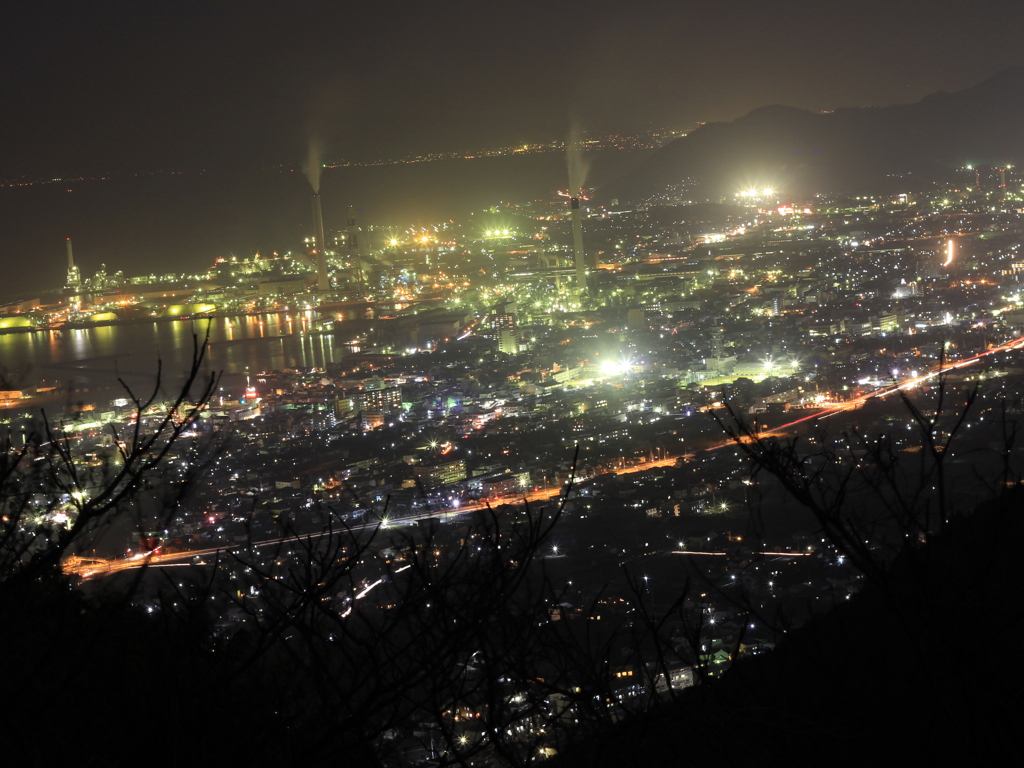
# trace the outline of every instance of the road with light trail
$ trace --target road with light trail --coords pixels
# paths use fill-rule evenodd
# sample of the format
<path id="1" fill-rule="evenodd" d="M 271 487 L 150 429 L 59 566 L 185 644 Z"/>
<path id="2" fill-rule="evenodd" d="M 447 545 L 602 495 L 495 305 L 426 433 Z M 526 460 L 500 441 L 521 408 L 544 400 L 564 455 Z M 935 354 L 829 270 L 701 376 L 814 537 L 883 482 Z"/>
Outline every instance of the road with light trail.
<path id="1" fill-rule="evenodd" d="M 562 496 L 563 488 L 542 488 L 512 497 L 486 500 L 409 516 L 308 534 L 301 534 L 236 545 L 166 553 L 157 552 L 138 554 L 131 558 L 106 560 L 95 558 L 70 557 L 63 562 L 63 571 L 87 579 L 145 567 L 164 567 L 172 565 L 188 565 L 180 561 L 212 557 L 217 558 L 247 547 L 260 548 L 290 544 L 299 544 L 341 532 L 357 532 L 381 527 L 385 528 L 431 519 L 447 520 L 472 512 L 488 509 L 496 505 L 547 502 Z M 780 433 L 804 422 L 823 419 L 863 406 L 870 399 L 883 398 L 923 383 L 944 373 L 972 365 L 991 355 L 1024 348 L 1024 335 L 993 348 L 964 359 L 942 363 L 929 372 L 863 395 L 849 401 L 831 404 L 814 413 L 775 427 L 758 432 L 759 437 Z M 680 459 L 692 459 L 696 453 L 684 453 L 610 470 L 614 474 L 630 474 L 673 465 Z M 705 452 L 735 445 L 735 441 L 730 439 L 700 450 Z"/>

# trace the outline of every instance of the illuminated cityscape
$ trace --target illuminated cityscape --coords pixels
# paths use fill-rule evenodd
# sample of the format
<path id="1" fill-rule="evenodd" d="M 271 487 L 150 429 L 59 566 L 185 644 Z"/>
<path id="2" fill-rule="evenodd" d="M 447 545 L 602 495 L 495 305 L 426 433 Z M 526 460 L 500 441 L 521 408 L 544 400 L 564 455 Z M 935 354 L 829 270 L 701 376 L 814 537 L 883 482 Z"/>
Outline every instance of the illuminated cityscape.
<path id="1" fill-rule="evenodd" d="M 480 66 L 478 74 L 424 57 L 341 66 L 308 85 L 311 119 L 285 132 L 276 121 L 301 113 L 292 101 L 266 102 L 215 150 L 187 149 L 193 119 L 173 115 L 181 87 L 213 61 L 231 86 L 252 95 L 214 52 L 161 79 L 161 61 L 129 39 L 112 49 L 140 63 L 174 135 L 170 142 L 139 107 L 146 140 L 123 133 L 120 152 L 85 121 L 88 142 L 52 129 L 83 162 L 0 168 L 6 204 L 0 254 L 11 277 L 0 304 L 0 599 L 15 715 L 10 754 L 30 766 L 77 758 L 117 765 L 130 760 L 401 766 L 605 765 L 688 760 L 863 763 L 881 753 L 896 759 L 975 758 L 983 720 L 1005 747 L 1014 733 L 1020 661 L 992 670 L 966 656 L 967 647 L 999 650 L 1023 621 L 1015 594 L 1024 408 L 1024 70 L 1013 68 L 974 81 L 911 79 L 921 95 L 883 106 L 834 107 L 860 90 L 791 87 L 799 107 L 766 106 L 756 88 L 739 109 L 722 94 L 700 114 L 668 109 L 669 58 L 650 69 L 601 63 L 579 99 L 618 104 L 550 130 L 550 104 L 560 96 L 561 38 L 523 17 L 509 29 L 538 35 L 538 62 L 500 63 L 494 30 L 447 49 L 448 21 L 431 19 L 346 52 L 410 51 Z M 252 63 L 270 92 L 306 78 L 320 28 L 296 10 L 303 31 L 244 38 L 269 57 L 275 43 L 309 42 L 292 67 Z M 668 46 L 654 19 L 634 27 L 604 6 L 586 12 L 590 45 Z M 264 150 L 260 126 L 304 137 L 280 155 Z M 167 232 L 157 239 L 129 212 L 147 207 Z M 196 115 L 229 115 L 219 90 L 206 104 Z M 361 10 L 352 17 L 363 34 L 378 11 Z M 417 145 L 390 123 L 423 128 Z M 520 125 L 532 97 L 545 107 Z M 742 58 L 750 78 L 764 62 Z M 623 116 L 651 102 L 645 119 Z"/>

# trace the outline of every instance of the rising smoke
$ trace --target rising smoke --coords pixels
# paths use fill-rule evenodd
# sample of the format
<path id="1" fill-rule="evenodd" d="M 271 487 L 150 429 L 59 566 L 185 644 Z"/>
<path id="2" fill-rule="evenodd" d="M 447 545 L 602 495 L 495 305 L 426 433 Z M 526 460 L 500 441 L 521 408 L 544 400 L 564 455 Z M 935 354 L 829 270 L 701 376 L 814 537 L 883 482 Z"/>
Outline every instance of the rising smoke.
<path id="1" fill-rule="evenodd" d="M 303 172 L 315 193 L 319 194 L 320 188 L 320 179 L 323 167 L 323 144 L 320 139 L 310 136 L 308 143 L 308 148 L 306 160 L 303 168 Z"/>
<path id="2" fill-rule="evenodd" d="M 570 194 L 574 196 L 585 187 L 590 168 L 590 164 L 582 147 L 582 138 L 580 129 L 574 124 L 570 130 L 568 139 L 566 143 L 566 156 L 569 178 Z"/>

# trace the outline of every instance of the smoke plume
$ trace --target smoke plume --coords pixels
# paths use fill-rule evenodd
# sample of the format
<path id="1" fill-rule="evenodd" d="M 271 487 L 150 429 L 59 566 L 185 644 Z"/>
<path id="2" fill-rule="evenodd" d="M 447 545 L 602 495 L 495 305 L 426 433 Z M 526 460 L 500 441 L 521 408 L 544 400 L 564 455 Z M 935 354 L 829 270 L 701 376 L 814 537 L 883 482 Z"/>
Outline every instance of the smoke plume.
<path id="1" fill-rule="evenodd" d="M 581 145 L 581 133 L 576 125 L 572 125 L 566 145 L 566 156 L 570 190 L 570 194 L 575 195 L 585 187 L 590 164 Z"/>
<path id="2" fill-rule="evenodd" d="M 320 179 L 323 167 L 323 144 L 319 139 L 311 136 L 308 142 L 308 148 L 306 160 L 303 168 L 303 172 L 310 184 L 314 192 L 318 194 L 320 187 Z"/>

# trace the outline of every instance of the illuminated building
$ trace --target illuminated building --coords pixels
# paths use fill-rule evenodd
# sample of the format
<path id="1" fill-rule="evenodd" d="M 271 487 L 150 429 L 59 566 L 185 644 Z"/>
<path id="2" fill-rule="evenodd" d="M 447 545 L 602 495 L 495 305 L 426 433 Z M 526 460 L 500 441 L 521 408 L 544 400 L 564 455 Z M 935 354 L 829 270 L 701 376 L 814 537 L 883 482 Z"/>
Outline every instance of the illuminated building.
<path id="1" fill-rule="evenodd" d="M 417 479 L 427 487 L 434 487 L 456 483 L 466 479 L 467 475 L 465 461 L 461 459 L 443 460 L 417 465 L 414 469 Z"/>
<path id="2" fill-rule="evenodd" d="M 400 387 L 388 387 L 377 389 L 369 389 L 359 393 L 353 397 L 355 410 L 388 413 L 401 409 L 402 404 Z"/>
<path id="3" fill-rule="evenodd" d="M 516 328 L 516 318 L 514 313 L 502 313 L 493 315 L 491 321 L 491 329 L 493 336 L 498 341 L 498 350 L 502 353 L 511 355 L 518 354 L 518 338 Z"/>

